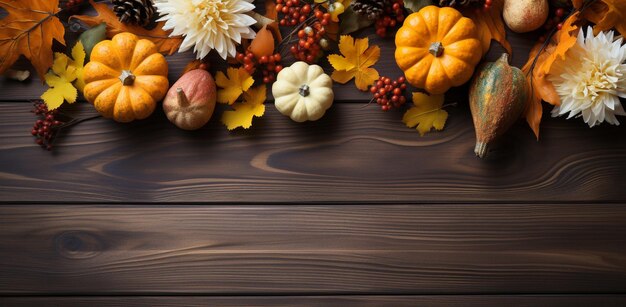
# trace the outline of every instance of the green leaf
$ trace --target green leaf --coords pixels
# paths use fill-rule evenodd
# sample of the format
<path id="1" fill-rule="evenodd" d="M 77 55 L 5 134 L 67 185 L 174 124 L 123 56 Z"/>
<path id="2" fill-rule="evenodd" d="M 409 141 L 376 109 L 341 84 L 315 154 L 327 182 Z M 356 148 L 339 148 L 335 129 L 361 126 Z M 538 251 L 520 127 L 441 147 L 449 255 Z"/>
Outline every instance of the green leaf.
<path id="1" fill-rule="evenodd" d="M 102 23 L 84 32 L 80 35 L 79 39 L 82 44 L 86 54 L 86 58 L 89 59 L 92 50 L 95 45 L 106 38 L 106 23 Z"/>
<path id="2" fill-rule="evenodd" d="M 433 5 L 433 4 L 432 0 L 404 0 L 404 4 L 405 8 L 409 10 L 411 12 L 416 12 L 420 10 L 422 8 L 429 5 Z"/>
<path id="3" fill-rule="evenodd" d="M 339 31 L 340 34 L 343 35 L 351 33 L 372 25 L 375 22 L 353 11 L 350 5 L 344 12 L 341 16 L 340 20 L 341 20 Z"/>

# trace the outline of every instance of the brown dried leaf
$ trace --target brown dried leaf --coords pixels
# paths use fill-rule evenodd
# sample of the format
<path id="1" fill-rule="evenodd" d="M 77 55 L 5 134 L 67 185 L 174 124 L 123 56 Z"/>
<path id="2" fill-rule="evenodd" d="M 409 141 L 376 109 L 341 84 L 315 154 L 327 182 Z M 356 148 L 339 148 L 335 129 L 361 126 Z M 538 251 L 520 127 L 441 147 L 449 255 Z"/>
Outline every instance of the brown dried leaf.
<path id="1" fill-rule="evenodd" d="M 472 8 L 464 9 L 463 14 L 472 19 L 478 28 L 480 39 L 482 43 L 483 55 L 487 53 L 489 49 L 492 39 L 498 42 L 507 50 L 508 54 L 512 54 L 512 49 L 510 44 L 506 39 L 506 31 L 502 17 L 503 7 L 503 0 L 493 0 L 491 8 L 486 11 Z"/>
<path id="2" fill-rule="evenodd" d="M 119 33 L 126 32 L 130 32 L 141 38 L 147 39 L 154 42 L 160 52 L 170 55 L 176 52 L 179 48 L 183 40 L 182 36 L 169 37 L 171 31 L 164 31 L 162 28 L 165 22 L 159 22 L 154 29 L 148 30 L 140 26 L 123 24 L 118 19 L 116 15 L 106 4 L 100 3 L 96 3 L 92 0 L 89 1 L 99 15 L 95 16 L 79 15 L 75 15 L 71 17 L 81 21 L 92 27 L 104 22 L 107 26 L 107 37 L 110 38 Z"/>
<path id="3" fill-rule="evenodd" d="M 626 36 L 626 1 L 622 0 L 598 0 L 585 9 L 582 17 L 596 24 L 594 30 L 596 33 L 600 31 L 606 31 L 614 28 L 622 35 Z M 574 3 L 575 7 L 579 8 L 583 5 L 582 0 L 575 0 Z"/>
<path id="4" fill-rule="evenodd" d="M 66 30 L 55 14 L 59 11 L 58 0 L 5 0 L 0 2 L 0 7 L 8 13 L 6 17 L 0 20 L 0 74 L 4 73 L 18 59 L 20 55 L 24 55 L 33 65 L 42 80 L 53 63 L 53 54 L 52 47 L 53 39 L 65 45 L 64 34 Z"/>

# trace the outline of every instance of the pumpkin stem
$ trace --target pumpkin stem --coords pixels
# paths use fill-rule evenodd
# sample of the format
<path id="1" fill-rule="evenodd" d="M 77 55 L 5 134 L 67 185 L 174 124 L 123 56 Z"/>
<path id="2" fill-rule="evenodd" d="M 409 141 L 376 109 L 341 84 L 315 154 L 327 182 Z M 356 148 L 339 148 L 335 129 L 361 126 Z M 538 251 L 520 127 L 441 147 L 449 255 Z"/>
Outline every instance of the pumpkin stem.
<path id="1" fill-rule="evenodd" d="M 432 42 L 429 48 L 429 52 L 436 57 L 438 57 L 442 55 L 444 51 L 444 48 L 442 43 L 440 42 Z"/>
<path id="2" fill-rule="evenodd" d="M 133 85 L 135 78 L 131 71 L 127 70 L 122 70 L 121 74 L 119 77 L 119 78 L 123 85 L 128 86 L 129 86 Z"/>
<path id="3" fill-rule="evenodd" d="M 310 87 L 307 85 L 305 84 L 301 86 L 299 90 L 299 94 L 304 97 L 308 96 L 310 93 Z"/>
<path id="4" fill-rule="evenodd" d="M 502 53 L 502 54 L 498 60 L 498 61 L 502 61 L 508 64 L 509 62 L 509 57 L 508 53 L 504 52 L 506 53 Z"/>
<path id="5" fill-rule="evenodd" d="M 487 152 L 487 143 L 483 142 L 477 142 L 475 146 L 475 154 L 480 158 L 484 158 Z"/>
<path id="6" fill-rule="evenodd" d="M 182 88 L 178 87 L 176 90 L 178 101 L 179 106 L 181 107 L 185 107 L 189 105 L 189 101 L 187 97 Z"/>

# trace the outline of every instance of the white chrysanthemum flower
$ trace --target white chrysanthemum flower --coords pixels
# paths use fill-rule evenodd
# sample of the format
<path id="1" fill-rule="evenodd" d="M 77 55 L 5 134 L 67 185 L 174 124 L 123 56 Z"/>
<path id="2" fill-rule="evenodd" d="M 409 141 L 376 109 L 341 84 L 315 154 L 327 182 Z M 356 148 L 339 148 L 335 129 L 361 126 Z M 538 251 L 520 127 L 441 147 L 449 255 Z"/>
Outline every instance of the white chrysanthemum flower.
<path id="1" fill-rule="evenodd" d="M 594 37 L 592 28 L 588 26 L 586 38 L 582 30 L 578 33 L 577 42 L 566 54 L 565 59 L 558 59 L 553 65 L 547 80 L 552 82 L 561 100 L 561 104 L 553 109 L 552 114 L 553 118 L 569 112 L 568 119 L 582 113 L 583 120 L 591 127 L 605 121 L 611 124 L 619 125 L 616 115 L 626 115 L 623 107 L 618 97 L 626 98 L 626 65 L 622 63 L 626 60 L 626 45 L 622 46 L 622 38 L 615 40 L 613 31 L 601 32 Z"/>
<path id="2" fill-rule="evenodd" d="M 183 52 L 193 47 L 198 59 L 204 58 L 212 49 L 216 50 L 222 58 L 226 59 L 227 55 L 235 58 L 236 52 L 235 43 L 241 43 L 242 38 L 253 39 L 256 33 L 249 27 L 257 22 L 245 13 L 255 9 L 252 0 L 156 0 L 155 6 L 162 17 L 157 21 L 166 21 L 163 30 L 172 30 L 171 36 L 184 35 L 184 39 L 178 52 Z"/>

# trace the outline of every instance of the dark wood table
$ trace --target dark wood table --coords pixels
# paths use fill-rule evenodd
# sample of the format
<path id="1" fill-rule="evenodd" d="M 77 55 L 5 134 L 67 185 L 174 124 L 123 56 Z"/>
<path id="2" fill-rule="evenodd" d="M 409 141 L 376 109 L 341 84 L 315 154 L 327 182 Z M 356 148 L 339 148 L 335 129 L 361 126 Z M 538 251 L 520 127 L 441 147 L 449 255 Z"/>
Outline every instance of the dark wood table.
<path id="1" fill-rule="evenodd" d="M 298 124 L 279 114 L 269 101 L 265 117 L 255 120 L 252 129 L 228 132 L 216 116 L 207 127 L 195 132 L 183 132 L 169 123 L 159 108 L 150 119 L 123 125 L 101 118 L 77 125 L 61 138 L 51 153 L 37 147 L 29 133 L 34 120 L 29 100 L 39 97 L 45 86 L 36 78 L 26 83 L 0 79 L 0 306 L 497 306 L 626 306 L 626 127 L 603 125 L 590 130 L 580 119 L 544 118 L 539 142 L 522 119 L 485 160 L 473 156 L 474 135 L 465 88 L 452 90 L 447 99 L 459 105 L 448 109 L 450 115 L 445 130 L 423 136 L 401 124 L 401 112 L 382 112 L 374 105 L 365 106 L 369 95 L 358 92 L 352 84 L 336 87 L 337 100 L 326 116 L 317 122 Z M 399 76 L 391 41 L 372 37 L 372 43 L 381 45 L 383 55 L 376 67 L 384 76 Z M 513 63 L 518 66 L 526 60 L 533 36 L 509 35 L 514 48 Z M 175 80 L 192 56 L 189 52 L 169 57 L 171 79 Z M 81 117 L 95 114 L 91 105 L 83 102 L 69 108 Z M 495 46 L 488 58 L 494 60 L 502 49 Z"/>

